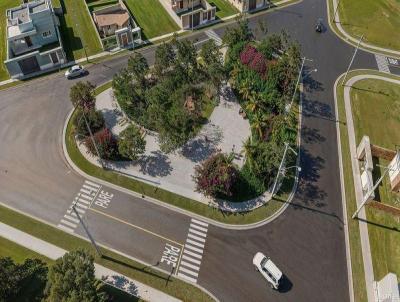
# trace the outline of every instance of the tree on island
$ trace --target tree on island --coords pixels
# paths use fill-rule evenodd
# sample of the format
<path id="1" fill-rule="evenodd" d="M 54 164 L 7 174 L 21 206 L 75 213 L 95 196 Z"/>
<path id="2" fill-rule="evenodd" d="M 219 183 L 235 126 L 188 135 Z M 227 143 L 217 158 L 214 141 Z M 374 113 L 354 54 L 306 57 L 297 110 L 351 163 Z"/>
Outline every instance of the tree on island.
<path id="1" fill-rule="evenodd" d="M 119 154 L 132 160 L 136 160 L 145 152 L 146 142 L 143 135 L 138 127 L 134 125 L 131 125 L 120 133 L 118 145 Z"/>

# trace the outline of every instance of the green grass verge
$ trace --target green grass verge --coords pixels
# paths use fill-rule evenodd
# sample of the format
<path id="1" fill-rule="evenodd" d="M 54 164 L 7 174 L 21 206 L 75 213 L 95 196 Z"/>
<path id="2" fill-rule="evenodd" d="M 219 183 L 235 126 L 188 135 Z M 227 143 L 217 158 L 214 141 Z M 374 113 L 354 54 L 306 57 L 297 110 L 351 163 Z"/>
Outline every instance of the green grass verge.
<path id="1" fill-rule="evenodd" d="M 90 13 L 91 12 L 101 9 L 108 6 L 114 5 L 118 3 L 118 0 L 86 0 Z"/>
<path id="2" fill-rule="evenodd" d="M 102 51 L 102 47 L 98 38 L 96 30 L 92 22 L 91 17 L 88 12 L 84 0 L 60 0 L 60 4 L 63 9 L 64 14 L 59 17 L 60 21 L 60 30 L 65 52 L 69 60 L 74 60 L 96 54 Z"/>
<path id="3" fill-rule="evenodd" d="M 0 61 L 1 59 L 0 66 L 0 81 L 6 80 L 10 77 L 9 76 L 8 72 L 3 62 L 5 61 L 7 57 L 6 28 L 6 10 L 13 7 L 18 7 L 16 6 L 20 5 L 20 1 L 16 0 L 1 0 L 0 3 Z"/>
<path id="4" fill-rule="evenodd" d="M 46 263 L 48 266 L 52 265 L 54 261 L 44 256 L 24 247 L 17 244 L 4 238 L 0 237 L 0 257 L 9 257 L 13 259 L 16 263 L 20 263 L 24 262 L 27 258 L 34 259 L 39 259 Z M 110 297 L 110 301 L 133 302 L 140 302 L 144 300 L 142 300 L 133 296 L 114 287 L 109 285 L 105 285 L 104 289 Z M 20 295 L 18 297 L 18 301 L 33 301 L 35 296 L 43 292 L 43 288 L 35 282 L 31 282 L 22 288 Z"/>
<path id="5" fill-rule="evenodd" d="M 144 265 L 101 247 L 103 258 L 99 258 L 89 242 L 64 232 L 56 228 L 43 223 L 5 207 L 0 205 L 0 221 L 4 223 L 57 246 L 68 251 L 75 250 L 81 248 L 87 249 L 95 258 L 95 262 L 106 267 L 138 281 L 164 292 L 181 300 L 190 302 L 195 301 L 205 301 L 203 302 L 214 301 L 209 296 L 198 288 L 153 269 L 149 266 Z"/>
<path id="6" fill-rule="evenodd" d="M 239 13 L 239 11 L 232 5 L 227 1 L 225 0 L 207 0 L 210 4 L 216 7 L 216 17 L 220 19 L 229 16 Z"/>
<path id="7" fill-rule="evenodd" d="M 137 21 L 138 25 L 142 28 L 142 39 L 149 39 L 179 30 L 178 26 L 172 18 L 165 10 L 159 1 L 160 0 L 124 0 L 133 17 Z"/>
<path id="8" fill-rule="evenodd" d="M 194 200 L 185 197 L 139 181 L 109 170 L 104 170 L 87 161 L 78 148 L 73 133 L 72 117 L 67 125 L 66 134 L 66 149 L 71 159 L 81 170 L 90 175 L 130 190 L 153 198 L 217 221 L 230 224 L 246 224 L 258 222 L 269 217 L 278 211 L 285 203 L 292 189 L 294 183 L 294 179 L 293 175 L 287 174 L 279 191 L 276 195 L 274 199 L 270 200 L 267 204 L 250 212 L 242 213 L 230 213 L 224 212 Z M 109 88 L 111 84 L 111 81 L 103 86 L 97 87 L 96 92 L 97 94 Z"/>
<path id="9" fill-rule="evenodd" d="M 359 225 L 358 221 L 351 218 L 356 209 L 356 203 L 351 162 L 350 151 L 347 130 L 343 96 L 344 92 L 342 85 L 338 85 L 337 90 L 338 119 L 340 123 L 340 133 L 342 152 L 342 161 L 344 177 L 349 235 L 352 266 L 353 283 L 356 302 L 362 302 L 367 300 L 366 288 L 359 230 Z M 367 207 L 367 219 L 379 225 L 369 224 L 368 228 L 375 275 L 375 279 L 378 280 L 384 276 L 388 271 L 388 269 L 393 271 L 400 264 L 398 256 L 399 251 L 392 255 L 390 254 L 395 246 L 399 246 L 399 233 L 381 226 L 392 227 L 393 220 L 390 224 L 386 219 L 390 219 L 387 214 L 381 212 Z M 375 114 L 369 118 L 363 117 L 364 122 L 372 122 L 376 125 L 383 125 L 384 121 L 377 121 L 378 113 L 382 114 L 382 110 L 370 110 L 369 115 Z M 349 74 L 347 79 L 360 74 L 373 74 L 384 75 L 374 71 L 354 71 Z M 362 133 L 369 134 L 359 127 L 356 131 L 356 136 L 361 137 Z M 362 92 L 369 94 L 374 97 L 378 97 L 372 92 Z M 388 265 L 388 263 L 392 264 L 392 261 L 397 261 L 396 266 Z M 353 116 L 360 109 L 356 108 L 353 112 Z M 359 124 L 355 121 L 356 130 Z M 377 127 L 384 131 L 385 127 Z M 367 107 L 362 110 L 369 110 Z M 356 83 L 355 87 L 360 86 Z M 399 270 L 396 271 L 399 275 Z M 381 90 L 380 87 L 377 91 Z"/>

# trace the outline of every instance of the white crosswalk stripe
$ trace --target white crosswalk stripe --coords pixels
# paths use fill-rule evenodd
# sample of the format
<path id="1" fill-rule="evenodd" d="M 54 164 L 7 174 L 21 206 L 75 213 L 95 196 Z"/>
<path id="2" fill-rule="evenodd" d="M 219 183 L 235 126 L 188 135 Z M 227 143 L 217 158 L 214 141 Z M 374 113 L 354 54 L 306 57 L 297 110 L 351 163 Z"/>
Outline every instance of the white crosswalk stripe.
<path id="1" fill-rule="evenodd" d="M 192 218 L 188 233 L 181 260 L 178 267 L 177 271 L 177 275 L 190 282 L 196 283 L 198 276 L 200 270 L 202 257 L 206 240 L 208 228 L 208 224 L 204 222 Z"/>
<path id="2" fill-rule="evenodd" d="M 79 220 L 76 214 L 72 209 L 72 204 L 75 204 L 75 208 L 80 215 L 83 216 L 90 205 L 94 199 L 97 195 L 101 188 L 101 185 L 95 183 L 87 180 L 86 179 L 73 201 L 71 205 L 68 209 L 58 225 L 59 228 L 63 230 L 68 232 L 73 233 L 76 228 L 79 224 Z"/>
<path id="3" fill-rule="evenodd" d="M 223 42 L 222 40 L 214 30 L 206 30 L 205 33 L 209 38 L 213 39 L 218 46 L 221 46 Z"/>
<path id="4" fill-rule="evenodd" d="M 381 55 L 379 54 L 375 54 L 375 56 L 377 63 L 379 71 L 387 73 L 390 73 L 389 65 L 387 60 L 386 56 Z"/>

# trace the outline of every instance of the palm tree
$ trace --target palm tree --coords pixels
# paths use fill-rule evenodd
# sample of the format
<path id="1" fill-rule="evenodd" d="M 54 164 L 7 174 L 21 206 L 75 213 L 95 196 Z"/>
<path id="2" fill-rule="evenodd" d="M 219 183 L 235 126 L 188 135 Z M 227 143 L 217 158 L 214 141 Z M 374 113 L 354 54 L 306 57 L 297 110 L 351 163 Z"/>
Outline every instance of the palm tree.
<path id="1" fill-rule="evenodd" d="M 252 93 L 251 87 L 251 83 L 249 79 L 246 79 L 242 82 L 241 83 L 239 89 L 239 91 L 242 96 L 244 100 L 248 100 L 250 97 Z"/>
<path id="2" fill-rule="evenodd" d="M 252 92 L 246 105 L 246 109 L 253 113 L 262 108 L 264 104 L 263 105 L 263 101 L 260 97 L 260 95 L 254 92 Z"/>
<path id="3" fill-rule="evenodd" d="M 251 120 L 251 128 L 255 130 L 258 133 L 260 141 L 263 137 L 263 134 L 264 130 L 267 125 L 268 117 L 265 115 L 259 112 L 255 114 Z"/>

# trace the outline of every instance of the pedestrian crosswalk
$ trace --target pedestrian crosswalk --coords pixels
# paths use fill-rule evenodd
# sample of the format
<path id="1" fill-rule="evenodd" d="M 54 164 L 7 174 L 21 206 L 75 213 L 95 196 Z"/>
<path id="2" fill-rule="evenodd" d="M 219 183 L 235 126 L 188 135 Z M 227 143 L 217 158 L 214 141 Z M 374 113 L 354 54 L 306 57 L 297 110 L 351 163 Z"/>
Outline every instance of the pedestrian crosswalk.
<path id="1" fill-rule="evenodd" d="M 80 190 L 77 194 L 72 203 L 58 225 L 59 228 L 65 231 L 73 233 L 75 229 L 79 224 L 79 220 L 76 214 L 72 209 L 72 205 L 75 205 L 75 208 L 81 218 L 90 206 L 93 200 L 94 200 L 101 188 L 101 185 L 87 180 L 86 179 Z"/>
<path id="2" fill-rule="evenodd" d="M 183 278 L 188 281 L 195 283 L 197 282 L 197 280 L 203 255 L 203 251 L 205 246 L 208 228 L 208 224 L 202 221 L 194 219 L 191 219 L 189 230 L 184 248 L 177 272 L 177 275 Z"/>
<path id="3" fill-rule="evenodd" d="M 379 71 L 387 73 L 390 73 L 389 65 L 387 60 L 386 56 L 381 55 L 379 54 L 375 54 L 375 56 L 377 63 Z"/>
<path id="4" fill-rule="evenodd" d="M 206 30 L 205 33 L 208 37 L 214 40 L 218 46 L 221 46 L 222 44 L 222 40 L 215 31 L 210 29 L 211 30 Z"/>

